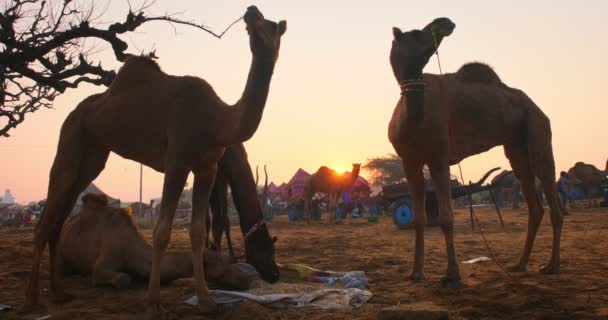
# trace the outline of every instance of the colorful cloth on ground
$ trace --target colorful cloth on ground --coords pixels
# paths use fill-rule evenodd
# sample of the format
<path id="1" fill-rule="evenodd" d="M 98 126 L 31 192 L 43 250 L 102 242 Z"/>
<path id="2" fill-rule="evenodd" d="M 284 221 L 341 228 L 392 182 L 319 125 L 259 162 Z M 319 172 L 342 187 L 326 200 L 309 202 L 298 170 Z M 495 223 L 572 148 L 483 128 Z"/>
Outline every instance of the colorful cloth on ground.
<path id="1" fill-rule="evenodd" d="M 216 290 L 210 290 L 211 296 L 217 304 L 234 304 L 246 300 L 258 303 L 270 307 L 279 309 L 292 308 L 335 309 L 348 309 L 357 308 L 372 298 L 372 293 L 367 289 L 368 279 L 363 271 L 340 272 L 319 270 L 302 264 L 284 264 L 279 266 L 281 273 L 281 281 L 292 280 L 298 280 L 306 282 L 324 283 L 328 288 L 310 292 L 298 293 L 284 293 L 257 295 L 247 292 Z M 194 296 L 184 302 L 195 306 L 199 300 Z M 245 265 L 243 269 L 249 269 Z"/>

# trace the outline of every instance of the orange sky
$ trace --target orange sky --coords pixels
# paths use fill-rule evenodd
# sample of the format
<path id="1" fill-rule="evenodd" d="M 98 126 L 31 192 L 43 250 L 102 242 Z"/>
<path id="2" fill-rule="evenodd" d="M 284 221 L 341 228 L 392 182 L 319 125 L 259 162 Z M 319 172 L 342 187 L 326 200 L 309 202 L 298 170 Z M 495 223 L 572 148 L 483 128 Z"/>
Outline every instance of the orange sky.
<path id="1" fill-rule="evenodd" d="M 387 138 L 387 124 L 400 94 L 388 62 L 393 25 L 406 30 L 423 27 L 435 17 L 444 16 L 451 18 L 457 26 L 453 35 L 445 40 L 440 49 L 444 72 L 455 72 L 462 63 L 475 60 L 490 63 L 507 84 L 524 90 L 552 120 L 554 150 L 558 170 L 565 170 L 578 161 L 584 161 L 602 168 L 608 155 L 606 123 L 608 119 L 606 79 L 608 50 L 607 1 L 549 1 L 512 1 L 501 3 L 486 1 L 377 1 L 356 3 L 352 1 L 176 1 L 160 0 L 149 13 L 184 12 L 180 17 L 200 21 L 219 30 L 244 13 L 246 7 L 253 3 L 271 20 L 287 19 L 288 24 L 263 120 L 255 136 L 246 144 L 252 166 L 267 164 L 271 181 L 284 182 L 300 167 L 312 172 L 322 165 L 350 169 L 351 162 L 364 162 L 367 158 L 393 152 Z M 190 74 L 206 79 L 224 100 L 231 103 L 238 99 L 245 83 L 251 57 L 243 22 L 239 23 L 220 41 L 199 31 L 184 27 L 173 28 L 163 23 L 152 23 L 123 39 L 130 41 L 133 52 L 155 48 L 162 68 L 169 73 L 179 75 Z M 19 202 L 39 200 L 46 196 L 48 174 L 54 155 L 61 123 L 81 99 L 104 88 L 84 86 L 68 92 L 56 100 L 55 109 L 41 111 L 31 115 L 9 138 L 0 138 L 0 189 L 10 188 Z M 112 154 L 104 172 L 95 181 L 102 190 L 125 201 L 132 201 L 138 198 L 139 165 Z M 495 149 L 462 162 L 465 180 L 475 180 L 484 172 L 494 166 L 509 167 L 501 149 Z M 144 201 L 161 194 L 162 174 L 144 168 Z M 104 20 L 123 19 L 127 8 L 126 1 L 113 1 Z M 99 55 L 106 67 L 119 67 L 106 49 Z M 424 71 L 436 74 L 437 68 L 434 58 Z"/>

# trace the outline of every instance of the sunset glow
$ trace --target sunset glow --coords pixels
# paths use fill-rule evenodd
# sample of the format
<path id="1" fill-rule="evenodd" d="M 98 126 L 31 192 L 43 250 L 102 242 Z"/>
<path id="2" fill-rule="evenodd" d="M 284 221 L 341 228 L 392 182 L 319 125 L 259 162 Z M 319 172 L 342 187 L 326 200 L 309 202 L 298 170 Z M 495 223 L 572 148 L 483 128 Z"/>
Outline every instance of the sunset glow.
<path id="1" fill-rule="evenodd" d="M 467 61 L 488 62 L 508 85 L 525 91 L 551 120 L 556 171 L 567 170 L 579 160 L 603 168 L 608 155 L 605 150 L 608 91 L 604 89 L 607 71 L 608 41 L 597 41 L 608 36 L 605 20 L 608 1 L 589 1 L 583 6 L 576 2 L 558 1 L 530 1 L 502 2 L 474 0 L 465 2 L 418 2 L 390 1 L 376 2 L 322 1 L 178 1 L 158 0 L 151 13 L 183 12 L 181 19 L 200 21 L 220 31 L 242 14 L 247 6 L 255 3 L 268 18 L 287 20 L 288 29 L 284 37 L 261 124 L 252 139 L 245 143 L 251 166 L 268 164 L 269 181 L 279 184 L 288 181 L 299 168 L 311 173 L 324 165 L 342 172 L 351 170 L 350 164 L 395 152 L 387 137 L 387 127 L 400 93 L 389 64 L 393 25 L 408 30 L 422 27 L 436 17 L 449 17 L 458 25 L 453 35 L 442 43 L 440 51 L 443 72 L 454 72 Z M 225 102 L 233 103 L 241 97 L 251 61 L 248 36 L 243 22 L 236 24 L 220 41 L 192 28 L 178 27 L 178 32 L 163 23 L 146 25 L 125 39 L 131 52 L 155 49 L 162 69 L 171 75 L 192 75 L 206 79 Z M 54 99 L 54 109 L 41 110 L 31 115 L 7 138 L 0 137 L 0 190 L 10 189 L 18 202 L 37 201 L 46 198 L 49 172 L 54 158 L 61 125 L 69 113 L 88 95 L 106 90 L 102 87 L 82 85 Z M 101 190 L 124 201 L 136 201 L 139 193 L 139 164 L 111 154 L 105 169 L 95 181 Z M 462 165 L 465 180 L 475 180 L 492 167 L 511 168 L 502 148 L 494 148 L 488 152 L 463 160 Z M 164 175 L 144 166 L 143 181 L 143 202 L 161 195 Z M 127 1 L 111 1 L 104 20 L 123 19 L 128 9 Z M 110 49 L 104 46 L 97 56 L 106 68 L 120 68 Z M 439 73 L 435 57 L 424 70 L 429 73 Z"/>

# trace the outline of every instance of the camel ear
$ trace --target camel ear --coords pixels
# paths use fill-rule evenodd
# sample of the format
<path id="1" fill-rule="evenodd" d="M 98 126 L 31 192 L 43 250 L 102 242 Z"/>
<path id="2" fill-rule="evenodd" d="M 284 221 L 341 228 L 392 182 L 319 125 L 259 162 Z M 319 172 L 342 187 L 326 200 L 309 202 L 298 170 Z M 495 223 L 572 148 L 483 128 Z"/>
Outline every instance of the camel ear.
<path id="1" fill-rule="evenodd" d="M 287 28 L 287 22 L 285 20 L 281 20 L 278 25 L 278 29 L 279 33 L 281 36 L 286 32 Z"/>
<path id="2" fill-rule="evenodd" d="M 394 40 L 399 40 L 401 36 L 403 33 L 399 28 L 395 27 L 393 27 L 392 30 L 394 38 Z"/>

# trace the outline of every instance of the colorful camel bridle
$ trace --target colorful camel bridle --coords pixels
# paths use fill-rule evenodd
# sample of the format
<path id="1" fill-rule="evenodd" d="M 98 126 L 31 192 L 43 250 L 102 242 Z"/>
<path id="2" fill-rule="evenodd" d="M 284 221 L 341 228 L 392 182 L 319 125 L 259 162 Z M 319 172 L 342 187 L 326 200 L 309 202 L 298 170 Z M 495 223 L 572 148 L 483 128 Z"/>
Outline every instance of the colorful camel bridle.
<path id="1" fill-rule="evenodd" d="M 410 92 L 420 92 L 425 90 L 426 82 L 425 83 L 423 79 L 418 79 L 416 80 L 403 80 L 399 82 L 399 86 L 401 90 L 401 95 L 404 95 Z"/>
<path id="2" fill-rule="evenodd" d="M 245 235 L 245 239 L 247 239 L 254 233 L 258 230 L 261 229 L 259 228 L 265 225 L 265 224 L 264 220 L 260 220 L 253 226 L 252 227 Z"/>

